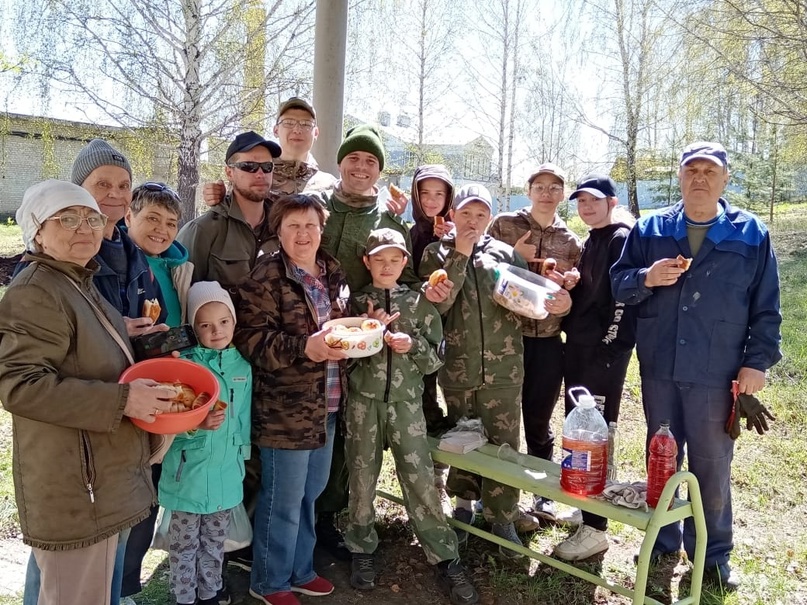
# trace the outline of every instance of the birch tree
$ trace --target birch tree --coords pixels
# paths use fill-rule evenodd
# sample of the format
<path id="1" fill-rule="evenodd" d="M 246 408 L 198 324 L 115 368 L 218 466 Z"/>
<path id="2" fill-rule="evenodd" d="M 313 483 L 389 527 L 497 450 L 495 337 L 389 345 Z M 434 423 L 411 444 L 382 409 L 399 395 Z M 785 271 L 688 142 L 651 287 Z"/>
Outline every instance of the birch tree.
<path id="1" fill-rule="evenodd" d="M 17 43 L 36 63 L 30 74 L 39 78 L 45 98 L 53 90 L 96 108 L 114 124 L 126 127 L 150 126 L 167 134 L 177 148 L 178 192 L 183 202 L 183 216 L 194 217 L 202 141 L 211 136 L 230 138 L 245 122 L 254 127 L 256 115 L 263 114 L 262 103 L 267 92 L 284 87 L 294 69 L 310 63 L 313 0 L 273 1 L 261 8 L 231 0 L 84 0 L 19 0 L 16 33 Z"/>

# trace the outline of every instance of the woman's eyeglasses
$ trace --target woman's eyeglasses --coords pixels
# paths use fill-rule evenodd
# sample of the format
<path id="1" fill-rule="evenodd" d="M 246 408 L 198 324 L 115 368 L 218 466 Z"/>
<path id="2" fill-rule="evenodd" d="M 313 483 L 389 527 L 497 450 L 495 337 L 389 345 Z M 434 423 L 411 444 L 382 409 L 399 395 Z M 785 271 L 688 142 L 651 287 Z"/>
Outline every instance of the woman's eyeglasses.
<path id="1" fill-rule="evenodd" d="M 47 221 L 58 220 L 63 228 L 67 230 L 76 231 L 85 220 L 91 229 L 96 231 L 101 230 L 107 225 L 108 217 L 102 214 L 91 214 L 85 217 L 74 213 L 65 213 L 60 215 L 51 217 L 45 220 Z"/>
<path id="2" fill-rule="evenodd" d="M 241 170 L 248 173 L 255 173 L 260 169 L 263 173 L 268 174 L 273 172 L 274 166 L 273 162 L 256 162 L 247 161 L 243 162 L 239 162 L 228 164 L 228 166 Z"/>

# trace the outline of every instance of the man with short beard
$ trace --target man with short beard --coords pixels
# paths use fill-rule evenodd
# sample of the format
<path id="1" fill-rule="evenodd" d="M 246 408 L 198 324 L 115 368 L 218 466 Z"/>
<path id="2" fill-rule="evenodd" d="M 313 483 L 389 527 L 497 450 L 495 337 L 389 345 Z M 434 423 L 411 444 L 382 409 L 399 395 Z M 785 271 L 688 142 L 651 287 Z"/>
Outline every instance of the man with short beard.
<path id="1" fill-rule="evenodd" d="M 252 130 L 238 135 L 228 147 L 225 158 L 225 174 L 231 185 L 231 192 L 226 195 L 222 203 L 215 206 L 203 215 L 186 224 L 180 231 L 176 239 L 189 250 L 189 261 L 194 264 L 193 281 L 217 281 L 228 290 L 249 273 L 260 253 L 271 253 L 279 248 L 277 239 L 268 226 L 269 205 L 267 201 L 272 185 L 273 160 L 281 155 L 281 148 L 277 143 L 265 139 Z"/>

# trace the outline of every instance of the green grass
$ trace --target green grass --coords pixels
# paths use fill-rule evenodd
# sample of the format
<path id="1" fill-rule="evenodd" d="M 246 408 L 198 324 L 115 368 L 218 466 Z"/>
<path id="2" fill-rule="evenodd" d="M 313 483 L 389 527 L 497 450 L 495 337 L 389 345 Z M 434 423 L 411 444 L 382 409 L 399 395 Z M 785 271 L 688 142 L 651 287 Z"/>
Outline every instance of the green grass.
<path id="1" fill-rule="evenodd" d="M 12 256 L 21 253 L 24 248 L 21 233 L 21 229 L 16 224 L 10 223 L 0 223 L 0 256 Z"/>

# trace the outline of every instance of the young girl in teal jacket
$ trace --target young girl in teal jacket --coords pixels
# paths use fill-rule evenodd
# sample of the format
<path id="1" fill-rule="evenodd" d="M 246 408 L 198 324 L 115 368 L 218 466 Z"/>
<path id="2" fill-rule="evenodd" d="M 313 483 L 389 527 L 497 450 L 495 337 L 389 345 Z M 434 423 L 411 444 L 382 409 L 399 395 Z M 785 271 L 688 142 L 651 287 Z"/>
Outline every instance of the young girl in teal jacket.
<path id="1" fill-rule="evenodd" d="M 168 537 L 169 543 L 170 587 L 178 605 L 198 603 L 202 605 L 218 604 L 217 592 L 222 588 L 222 571 L 225 539 L 228 534 L 231 510 L 243 501 L 242 484 L 244 473 L 244 460 L 250 456 L 250 419 L 252 384 L 251 366 L 231 344 L 235 322 L 235 314 L 230 295 L 216 282 L 198 282 L 190 288 L 188 295 L 188 317 L 193 326 L 200 344 L 183 357 L 210 369 L 218 379 L 220 387 L 219 400 L 226 404 L 226 409 L 210 412 L 198 429 L 177 435 L 163 462 L 163 471 L 159 486 L 159 502 L 171 515 Z"/>

